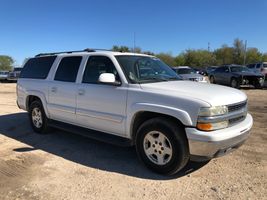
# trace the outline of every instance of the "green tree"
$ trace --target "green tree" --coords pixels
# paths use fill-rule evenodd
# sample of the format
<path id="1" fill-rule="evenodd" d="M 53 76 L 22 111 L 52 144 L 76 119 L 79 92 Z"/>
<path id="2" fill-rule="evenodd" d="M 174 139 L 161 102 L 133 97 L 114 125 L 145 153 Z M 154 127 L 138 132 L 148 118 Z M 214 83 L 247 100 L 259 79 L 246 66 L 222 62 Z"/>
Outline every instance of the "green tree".
<path id="1" fill-rule="evenodd" d="M 186 50 L 186 51 L 184 54 L 185 65 L 191 66 L 194 67 L 203 67 L 213 65 L 216 63 L 216 58 L 214 54 L 213 53 L 206 50 L 194 50 L 188 49 L 190 50 Z"/>
<path id="2" fill-rule="evenodd" d="M 261 61 L 266 62 L 267 62 L 267 53 L 266 53 L 262 54 L 262 56 Z"/>
<path id="3" fill-rule="evenodd" d="M 175 57 L 175 65 L 178 66 L 184 66 L 185 64 L 185 57 L 183 53 L 179 54 L 179 55 Z"/>
<path id="4" fill-rule="evenodd" d="M 237 39 L 234 40 L 233 45 L 233 60 L 235 64 L 243 64 L 244 58 L 245 46 L 242 40 L 241 40 L 237 38 Z"/>
<path id="5" fill-rule="evenodd" d="M 262 60 L 262 55 L 258 50 L 257 48 L 248 48 L 248 50 L 246 52 L 246 61 L 245 65 L 246 64 L 252 63 L 259 62 Z"/>
<path id="6" fill-rule="evenodd" d="M 5 55 L 0 55 L 0 70 L 11 71 L 13 67 L 14 61 L 12 57 Z"/>
<path id="7" fill-rule="evenodd" d="M 142 53 L 142 51 L 140 47 L 134 47 L 136 48 L 132 48 L 131 51 L 135 53 Z"/>
<path id="8" fill-rule="evenodd" d="M 115 45 L 112 47 L 112 51 L 123 52 L 131 52 L 130 48 L 126 46 L 119 46 Z"/>
<path id="9" fill-rule="evenodd" d="M 167 65 L 171 66 L 175 66 L 176 65 L 175 58 L 169 53 L 160 53 L 155 56 L 157 57 L 167 64 Z"/>
<path id="10" fill-rule="evenodd" d="M 220 48 L 215 50 L 214 53 L 214 54 L 216 58 L 216 65 L 221 65 L 230 64 L 234 63 L 234 49 L 231 47 L 226 46 L 228 45 L 222 45 L 222 47 Z"/>

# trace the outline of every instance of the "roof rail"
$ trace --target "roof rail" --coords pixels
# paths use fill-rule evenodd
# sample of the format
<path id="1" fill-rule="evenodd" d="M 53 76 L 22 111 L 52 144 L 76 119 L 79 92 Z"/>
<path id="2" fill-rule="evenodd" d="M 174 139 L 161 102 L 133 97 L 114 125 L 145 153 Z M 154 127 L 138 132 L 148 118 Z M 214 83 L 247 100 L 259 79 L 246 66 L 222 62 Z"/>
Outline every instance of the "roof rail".
<path id="1" fill-rule="evenodd" d="M 83 50 L 69 51 L 56 52 L 48 53 L 41 53 L 34 56 L 37 57 L 44 56 L 48 56 L 55 55 L 65 53 L 69 54 L 74 53 L 85 52 L 89 52 L 104 51 L 111 51 L 113 50 L 101 49 L 95 49 L 87 48 Z"/>

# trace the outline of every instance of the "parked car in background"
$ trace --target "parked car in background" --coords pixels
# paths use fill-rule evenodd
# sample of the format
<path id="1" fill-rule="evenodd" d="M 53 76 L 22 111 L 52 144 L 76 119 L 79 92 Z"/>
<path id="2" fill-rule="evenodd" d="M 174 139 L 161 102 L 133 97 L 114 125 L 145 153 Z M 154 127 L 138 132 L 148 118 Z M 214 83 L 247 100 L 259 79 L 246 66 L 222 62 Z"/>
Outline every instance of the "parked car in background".
<path id="1" fill-rule="evenodd" d="M 216 66 L 210 66 L 206 68 L 206 71 L 207 75 L 208 75 L 219 67 Z"/>
<path id="2" fill-rule="evenodd" d="M 8 76 L 9 72 L 7 71 L 0 71 L 0 82 L 6 82 L 8 80 Z"/>
<path id="3" fill-rule="evenodd" d="M 196 70 L 187 66 L 180 66 L 176 67 L 173 67 L 173 70 L 179 75 L 184 79 L 182 80 L 187 80 L 199 82 L 203 82 L 207 83 L 206 77 L 204 77 L 204 76 L 197 73 Z"/>
<path id="4" fill-rule="evenodd" d="M 203 75 L 204 76 L 208 76 L 207 70 L 205 68 L 203 69 L 199 69 L 199 74 Z"/>
<path id="5" fill-rule="evenodd" d="M 20 75 L 20 73 L 22 69 L 23 68 L 14 68 L 12 72 L 9 72 L 8 77 L 8 81 L 15 82 L 17 81 Z"/>
<path id="6" fill-rule="evenodd" d="M 215 83 L 225 85 L 230 85 L 231 87 L 238 88 L 245 85 L 250 86 L 252 85 L 256 88 L 262 88 L 264 83 L 264 76 L 261 74 L 257 72 L 252 71 L 248 68 L 244 66 L 236 65 L 226 65 L 218 68 L 212 72 L 210 73 L 209 78 L 211 83 Z"/>
<path id="7" fill-rule="evenodd" d="M 248 64 L 247 67 L 252 70 L 252 71 L 261 73 L 263 74 L 265 78 L 264 77 L 265 81 L 265 85 L 267 86 L 267 62 L 262 62 L 260 63 Z"/>

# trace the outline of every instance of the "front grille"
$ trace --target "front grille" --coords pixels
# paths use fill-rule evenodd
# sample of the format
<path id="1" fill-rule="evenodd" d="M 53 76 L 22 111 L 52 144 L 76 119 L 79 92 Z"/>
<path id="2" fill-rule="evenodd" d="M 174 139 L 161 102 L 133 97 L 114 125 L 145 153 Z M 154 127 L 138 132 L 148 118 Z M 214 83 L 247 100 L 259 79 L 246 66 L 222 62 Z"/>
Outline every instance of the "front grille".
<path id="1" fill-rule="evenodd" d="M 230 105 L 228 107 L 228 111 L 229 113 L 241 110 L 245 108 L 246 108 L 247 104 L 247 101 L 241 103 Z"/>

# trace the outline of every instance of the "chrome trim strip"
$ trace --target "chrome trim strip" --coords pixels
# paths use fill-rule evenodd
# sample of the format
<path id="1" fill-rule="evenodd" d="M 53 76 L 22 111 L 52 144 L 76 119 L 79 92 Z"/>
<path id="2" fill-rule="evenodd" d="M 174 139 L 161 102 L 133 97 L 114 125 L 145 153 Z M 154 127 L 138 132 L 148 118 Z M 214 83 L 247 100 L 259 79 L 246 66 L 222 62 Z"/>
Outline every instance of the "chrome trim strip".
<path id="1" fill-rule="evenodd" d="M 246 116 L 247 115 L 247 111 L 248 110 L 244 109 L 243 108 L 241 113 L 240 110 L 235 112 L 232 112 L 226 115 L 215 116 L 209 117 L 198 117 L 198 122 L 203 123 L 211 123 L 224 121 L 235 118 L 243 116 Z"/>
<path id="2" fill-rule="evenodd" d="M 81 116 L 94 118 L 102 120 L 109 121 L 117 123 L 122 123 L 123 119 L 123 116 L 117 115 L 106 113 L 105 113 L 94 111 L 82 109 L 76 109 L 76 114 Z"/>

